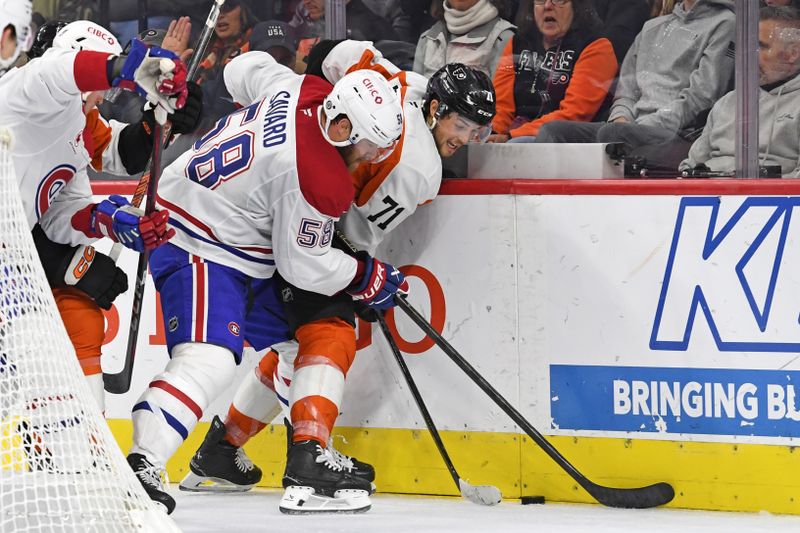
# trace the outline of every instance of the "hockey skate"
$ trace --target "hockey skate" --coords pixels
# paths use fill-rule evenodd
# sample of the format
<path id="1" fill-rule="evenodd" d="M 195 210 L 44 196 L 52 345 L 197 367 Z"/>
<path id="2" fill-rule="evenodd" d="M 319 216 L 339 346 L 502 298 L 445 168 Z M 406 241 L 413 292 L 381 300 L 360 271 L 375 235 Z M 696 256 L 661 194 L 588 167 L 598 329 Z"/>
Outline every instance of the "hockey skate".
<path id="1" fill-rule="evenodd" d="M 163 470 L 150 463 L 142 454 L 132 453 L 127 456 L 128 465 L 129 464 L 150 498 L 163 506 L 168 514 L 172 513 L 176 504 L 175 500 L 166 492 L 162 478 L 162 474 Z"/>
<path id="2" fill-rule="evenodd" d="M 317 441 L 309 440 L 292 444 L 289 449 L 283 483 L 285 491 L 279 505 L 280 511 L 287 514 L 338 513 L 358 513 L 367 511 L 371 505 L 369 497 L 371 486 L 370 482 L 351 473 L 340 464 L 328 448 L 323 448 Z"/>
<path id="3" fill-rule="evenodd" d="M 238 448 L 224 440 L 226 432 L 226 427 L 219 417 L 215 416 L 203 442 L 191 460 L 189 465 L 190 471 L 181 482 L 179 486 L 180 490 L 196 492 L 244 492 L 249 490 L 262 479 L 262 471 L 251 461 L 242 448 Z"/>
<path id="4" fill-rule="evenodd" d="M 371 483 L 371 489 L 370 494 L 374 493 L 376 489 L 374 482 L 375 478 L 375 471 L 372 465 L 359 460 L 354 457 L 348 456 L 338 451 L 334 445 L 334 437 L 332 434 L 328 441 L 328 448 L 337 462 L 348 472 Z M 286 428 L 287 436 L 287 449 L 291 446 L 292 442 L 293 430 L 291 423 L 284 417 L 284 424 Z"/>

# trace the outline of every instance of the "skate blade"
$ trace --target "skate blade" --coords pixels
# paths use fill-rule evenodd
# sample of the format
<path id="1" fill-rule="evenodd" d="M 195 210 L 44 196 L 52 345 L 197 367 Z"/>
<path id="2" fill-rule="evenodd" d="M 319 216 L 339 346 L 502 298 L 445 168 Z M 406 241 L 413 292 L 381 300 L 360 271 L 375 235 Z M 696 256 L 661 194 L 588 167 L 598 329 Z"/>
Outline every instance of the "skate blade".
<path id="1" fill-rule="evenodd" d="M 321 513 L 330 514 L 335 513 L 350 514 L 367 512 L 371 506 L 368 492 L 363 490 L 348 489 L 336 491 L 333 497 L 318 495 L 312 487 L 302 486 L 288 486 L 285 491 L 278 508 L 282 513 L 296 515 Z"/>
<path id="2" fill-rule="evenodd" d="M 245 492 L 250 490 L 255 485 L 237 485 L 221 478 L 200 476 L 190 471 L 179 484 L 180 491 L 197 492 L 225 493 L 240 492 Z"/>

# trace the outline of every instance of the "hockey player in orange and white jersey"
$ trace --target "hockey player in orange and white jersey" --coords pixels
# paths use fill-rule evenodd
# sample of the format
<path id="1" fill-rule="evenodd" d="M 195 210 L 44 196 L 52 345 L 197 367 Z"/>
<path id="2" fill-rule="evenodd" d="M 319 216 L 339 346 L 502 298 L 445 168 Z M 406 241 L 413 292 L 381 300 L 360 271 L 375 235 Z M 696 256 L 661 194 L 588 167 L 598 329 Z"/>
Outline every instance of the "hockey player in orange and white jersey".
<path id="1" fill-rule="evenodd" d="M 450 64 L 436 73 L 430 81 L 414 73 L 400 71 L 366 41 L 322 42 L 310 57 L 309 68 L 332 80 L 359 69 L 372 69 L 391 79 L 399 79 L 403 85 L 404 131 L 396 149 L 388 159 L 376 164 L 362 164 L 354 173 L 357 200 L 337 226 L 357 248 L 373 253 L 385 235 L 416 210 L 417 206 L 432 200 L 438 192 L 441 176 L 441 157 L 448 157 L 466 142 L 486 140 L 495 108 L 493 87 L 487 75 L 460 64 Z M 340 361 L 352 361 L 355 351 L 353 304 L 345 298 L 316 295 L 290 287 L 284 287 L 292 296 L 286 311 L 294 319 L 298 340 L 274 346 L 246 378 L 239 388 L 224 423 L 216 416 L 204 442 L 190 463 L 190 472 L 181 483 L 181 489 L 200 491 L 246 491 L 260 480 L 261 472 L 244 454 L 241 446 L 274 418 L 282 406 L 291 423 L 289 439 L 295 443 L 311 440 L 328 449 L 343 468 L 371 482 L 375 479 L 371 465 L 340 455 L 333 446 L 329 436 L 340 407 L 343 381 L 327 384 L 322 391 L 304 386 L 301 381 L 305 375 L 312 373 L 315 365 L 341 366 Z M 281 504 L 285 512 L 329 512 L 338 510 L 325 502 L 316 509 L 313 500 L 298 502 L 285 497 Z M 339 318 L 319 320 L 319 313 L 326 308 L 338 308 Z"/>
<path id="2" fill-rule="evenodd" d="M 276 270 L 294 286 L 328 295 L 341 293 L 375 307 L 393 306 L 393 296 L 408 289 L 402 273 L 364 253 L 357 259 L 331 247 L 334 223 L 349 207 L 355 195 L 349 170 L 364 161 L 378 161 L 391 155 L 403 128 L 402 110 L 396 88 L 375 72 L 361 70 L 343 77 L 333 85 L 319 77 L 298 75 L 263 52 L 250 52 L 233 59 L 224 70 L 224 82 L 234 101 L 244 107 L 225 117 L 165 170 L 158 189 L 158 204 L 170 210 L 176 238 L 150 255 L 150 267 L 161 301 L 170 360 L 163 372 L 157 375 L 133 408 L 134 438 L 128 461 L 152 498 L 171 511 L 175 504 L 157 475 L 191 431 L 207 406 L 231 383 L 246 340 L 261 349 L 290 338 L 281 289 L 274 276 Z M 355 509 L 369 504 L 369 483 L 344 471 L 329 468 L 328 454 L 314 445 L 299 446 L 289 455 L 297 486 L 310 488 Z"/>
<path id="3" fill-rule="evenodd" d="M 37 223 L 33 231 L 34 240 L 54 295 L 57 306 L 83 371 L 100 408 L 104 409 L 104 394 L 101 363 L 101 354 L 105 331 L 105 321 L 101 309 L 109 309 L 116 296 L 127 290 L 127 277 L 111 258 L 97 251 L 90 245 L 73 246 L 51 241 Z M 91 159 L 89 163 L 94 170 L 119 175 L 130 175 L 143 171 L 152 149 L 153 110 L 146 111 L 141 123 L 128 124 L 102 119 L 96 105 L 103 96 L 103 91 L 82 94 L 86 124 L 83 133 L 84 146 Z M 102 27 L 90 21 L 61 22 L 52 20 L 39 28 L 28 56 L 32 60 L 37 60 L 51 48 L 66 50 L 88 50 L 118 55 L 122 49 L 114 36 Z M 190 83 L 187 104 L 169 116 L 175 133 L 187 133 L 197 125 L 202 108 L 202 97 L 197 86 Z"/>

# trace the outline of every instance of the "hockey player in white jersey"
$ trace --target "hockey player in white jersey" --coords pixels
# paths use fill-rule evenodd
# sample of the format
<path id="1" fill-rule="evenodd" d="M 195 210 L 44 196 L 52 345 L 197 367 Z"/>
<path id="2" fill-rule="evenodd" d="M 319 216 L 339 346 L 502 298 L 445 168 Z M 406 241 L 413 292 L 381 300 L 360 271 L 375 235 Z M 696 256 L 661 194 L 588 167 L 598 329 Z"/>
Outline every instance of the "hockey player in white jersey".
<path id="1" fill-rule="evenodd" d="M 402 110 L 396 88 L 375 72 L 359 71 L 344 77 L 333 86 L 319 77 L 298 75 L 263 52 L 250 52 L 233 59 L 223 71 L 226 87 L 241 109 L 225 117 L 165 170 L 158 191 L 158 204 L 169 210 L 177 234 L 171 242 L 151 253 L 150 268 L 160 294 L 170 360 L 162 374 L 157 375 L 133 408 L 134 440 L 128 460 L 152 498 L 172 511 L 175 500 L 165 492 L 157 474 L 191 431 L 207 406 L 229 385 L 242 355 L 244 340 L 260 350 L 291 337 L 274 275 L 277 268 L 295 286 L 329 295 L 343 292 L 373 307 L 393 306 L 392 295 L 407 292 L 407 284 L 398 270 L 365 254 L 357 259 L 331 247 L 334 223 L 349 207 L 355 194 L 349 169 L 364 161 L 379 161 L 390 155 L 403 129 Z M 313 483 L 321 469 L 325 471 L 328 495 L 343 494 L 352 499 L 368 498 L 369 484 L 347 472 L 327 470 L 325 451 L 308 446 L 298 458 Z"/>
<path id="2" fill-rule="evenodd" d="M 87 381 L 101 409 L 105 407 L 101 361 L 105 330 L 105 320 L 101 309 L 109 309 L 116 297 L 127 289 L 127 277 L 111 258 L 97 251 L 90 245 L 73 246 L 53 241 L 46 236 L 38 224 L 33 229 L 34 241 L 61 316 Z M 144 170 L 152 150 L 153 122 L 153 110 L 146 110 L 142 121 L 131 124 L 104 120 L 95 105 L 104 92 L 83 93 L 85 121 L 83 142 L 90 158 L 90 165 L 95 171 L 127 176 Z M 75 50 L 88 50 L 118 55 L 123 51 L 115 36 L 92 21 L 50 21 L 38 29 L 28 56 L 31 61 L 39 61 L 50 49 Z M 196 85 L 190 83 L 187 105 L 168 116 L 174 133 L 187 133 L 198 123 L 202 109 L 202 98 Z"/>
<path id="3" fill-rule="evenodd" d="M 173 53 L 155 48 L 148 49 L 143 44 L 122 55 L 86 50 L 58 49 L 25 67 L 9 70 L 0 80 L 0 123 L 12 136 L 11 154 L 28 224 L 31 229 L 38 222 L 48 238 L 59 243 L 74 245 L 89 243 L 104 236 L 138 251 L 154 248 L 169 239 L 168 213 L 163 211 L 147 216 L 131 207 L 123 197 L 113 196 L 98 203 L 93 202 L 86 167 L 90 159 L 83 134 L 86 123 L 81 93 L 105 90 L 117 85 L 134 88 L 170 112 L 182 106 L 186 97 L 185 68 Z"/>
<path id="4" fill-rule="evenodd" d="M 435 74 L 430 81 L 414 73 L 400 71 L 366 41 L 323 42 L 311 54 L 309 67 L 333 82 L 348 72 L 363 68 L 372 69 L 391 79 L 400 79 L 403 89 L 404 131 L 396 149 L 389 158 L 379 163 L 361 165 L 354 174 L 357 191 L 356 202 L 337 225 L 357 247 L 372 253 L 385 235 L 416 210 L 417 206 L 432 200 L 438 192 L 442 170 L 440 157 L 448 157 L 465 142 L 486 140 L 495 110 L 493 86 L 487 75 L 460 64 L 449 64 Z M 336 296 L 330 298 L 285 286 L 293 294 L 286 311 L 297 323 L 304 324 L 299 346 L 296 341 L 279 344 L 269 351 L 239 387 L 224 423 L 216 416 L 203 444 L 190 462 L 190 472 L 180 485 L 183 490 L 236 491 L 247 490 L 260 480 L 261 472 L 244 454 L 240 447 L 275 417 L 280 406 L 291 420 L 289 440 L 299 442 L 310 438 L 328 447 L 341 466 L 370 482 L 374 480 L 374 469 L 366 463 L 339 455 L 330 441 L 330 432 L 339 409 L 342 390 L 330 387 L 322 391 L 310 389 L 301 382 L 313 365 L 302 360 L 327 354 L 339 364 L 343 345 L 347 359 L 355 356 L 354 316 L 352 302 Z M 317 499 L 294 500 L 285 498 L 281 505 L 289 512 L 330 512 L 338 509 L 329 502 Z M 331 323 L 328 314 L 338 318 L 338 328 Z"/>

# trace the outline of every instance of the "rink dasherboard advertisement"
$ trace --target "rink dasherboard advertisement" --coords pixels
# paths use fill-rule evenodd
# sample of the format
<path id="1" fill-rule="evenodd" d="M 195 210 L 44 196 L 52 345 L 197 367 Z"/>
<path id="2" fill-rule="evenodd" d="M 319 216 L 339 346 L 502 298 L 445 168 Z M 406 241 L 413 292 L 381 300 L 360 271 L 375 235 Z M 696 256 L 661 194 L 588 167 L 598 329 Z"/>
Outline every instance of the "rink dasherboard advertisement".
<path id="1" fill-rule="evenodd" d="M 641 346 L 639 362 L 648 366 L 606 365 L 550 365 L 550 399 L 553 428 L 559 429 L 792 438 L 800 436 L 800 372 L 790 369 L 800 346 L 800 301 L 797 290 L 800 255 L 796 245 L 800 226 L 793 215 L 800 202 L 799 198 L 775 197 L 689 197 L 680 199 L 670 243 L 658 292 L 645 291 L 637 295 L 650 305 L 652 321 L 647 344 Z"/>
<path id="2" fill-rule="evenodd" d="M 456 180 L 446 182 L 434 203 L 422 207 L 387 237 L 375 254 L 406 272 L 411 286 L 409 300 L 476 369 L 577 467 L 599 482 L 626 488 L 665 480 L 676 486 L 675 506 L 704 509 L 765 510 L 800 514 L 800 482 L 796 476 L 796 448 L 800 434 L 800 269 L 800 184 L 787 180 L 676 181 L 672 183 L 611 180 Z M 538 493 L 557 501 L 592 501 L 408 319 L 397 312 L 386 315 L 407 363 L 462 476 L 474 483 L 492 483 L 510 498 Z M 359 322 L 357 355 L 348 376 L 337 426 L 349 438 L 345 452 L 375 463 L 381 491 L 453 495 L 453 485 L 379 330 Z M 133 385 L 129 394 L 108 397 L 106 414 L 116 422 L 115 433 L 127 450 L 130 437 L 130 409 L 149 382 L 166 365 L 165 328 L 153 286 L 147 285 Z M 283 468 L 281 424 L 275 423 L 248 446 L 248 454 L 265 470 L 265 485 L 279 485 Z M 123 294 L 109 314 L 103 364 L 106 371 L 118 371 L 124 353 L 130 298 Z M 180 479 L 213 414 L 225 414 L 238 381 L 208 407 L 192 441 L 169 462 L 170 477 Z M 260 355 L 247 348 L 236 380 L 252 370 Z M 119 263 L 132 276 L 136 256 L 124 252 Z"/>

